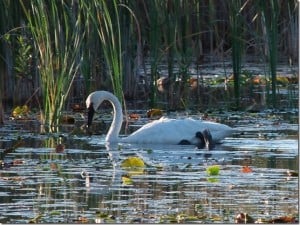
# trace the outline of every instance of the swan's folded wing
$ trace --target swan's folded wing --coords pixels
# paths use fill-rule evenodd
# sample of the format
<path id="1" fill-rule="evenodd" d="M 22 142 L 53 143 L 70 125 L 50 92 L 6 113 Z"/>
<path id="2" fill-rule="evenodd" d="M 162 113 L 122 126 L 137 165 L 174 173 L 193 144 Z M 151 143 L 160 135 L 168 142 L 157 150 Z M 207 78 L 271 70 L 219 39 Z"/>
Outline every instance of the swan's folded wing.
<path id="1" fill-rule="evenodd" d="M 136 131 L 126 138 L 125 142 L 138 143 L 154 143 L 161 144 L 159 143 L 168 144 L 177 144 L 183 139 L 191 139 L 191 137 L 195 135 L 194 129 L 191 129 L 192 127 L 190 123 L 185 123 L 181 120 L 169 119 L 164 118 L 159 120 L 154 121 L 145 125 Z"/>
<path id="2" fill-rule="evenodd" d="M 212 135 L 213 141 L 217 142 L 226 137 L 232 134 L 233 129 L 226 125 L 207 121 L 199 120 L 195 120 L 190 118 L 182 119 L 174 119 L 162 118 L 152 122 L 145 125 L 138 130 L 131 134 L 131 135 L 124 139 L 125 142 L 138 143 L 177 144 L 182 140 L 190 140 L 195 137 L 196 132 L 201 131 L 205 129 L 209 129 Z"/>

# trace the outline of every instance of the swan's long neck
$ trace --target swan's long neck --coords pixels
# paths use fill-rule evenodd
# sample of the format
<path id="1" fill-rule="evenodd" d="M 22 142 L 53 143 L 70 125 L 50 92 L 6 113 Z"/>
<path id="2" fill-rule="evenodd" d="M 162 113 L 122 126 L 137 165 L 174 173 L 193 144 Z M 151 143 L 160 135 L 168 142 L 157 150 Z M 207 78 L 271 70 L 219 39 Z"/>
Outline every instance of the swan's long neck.
<path id="1" fill-rule="evenodd" d="M 107 100 L 112 104 L 113 108 L 113 120 L 109 130 L 106 137 L 106 141 L 109 142 L 113 143 L 114 142 L 118 142 L 119 138 L 119 132 L 120 132 L 123 121 L 123 117 L 122 108 L 120 102 L 117 97 L 110 93 L 107 93 L 106 100 Z"/>

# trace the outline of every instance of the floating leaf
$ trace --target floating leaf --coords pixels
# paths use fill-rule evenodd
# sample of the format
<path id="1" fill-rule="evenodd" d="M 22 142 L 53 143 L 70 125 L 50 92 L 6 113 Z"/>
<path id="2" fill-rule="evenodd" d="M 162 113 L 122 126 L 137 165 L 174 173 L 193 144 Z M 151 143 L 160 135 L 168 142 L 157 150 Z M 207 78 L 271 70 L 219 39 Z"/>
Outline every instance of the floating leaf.
<path id="1" fill-rule="evenodd" d="M 297 171 L 287 170 L 287 175 L 293 177 L 298 177 L 299 176 L 299 172 Z"/>
<path id="2" fill-rule="evenodd" d="M 211 165 L 213 166 L 209 166 L 206 170 L 207 174 L 210 176 L 214 176 L 219 175 L 220 167 L 219 165 Z"/>
<path id="3" fill-rule="evenodd" d="M 110 223 L 114 222 L 116 218 L 115 217 L 115 216 L 109 214 L 97 212 L 96 214 L 95 223 Z"/>
<path id="4" fill-rule="evenodd" d="M 29 114 L 29 109 L 27 105 L 22 105 L 24 106 L 19 106 L 15 107 L 12 113 L 12 116 L 15 118 L 19 117 L 18 118 L 25 116 L 27 116 L 28 112 Z"/>
<path id="5" fill-rule="evenodd" d="M 82 112 L 86 110 L 87 109 L 79 104 L 75 104 L 71 106 L 74 113 L 75 112 Z"/>
<path id="6" fill-rule="evenodd" d="M 144 162 L 141 158 L 137 157 L 130 157 L 126 158 L 126 159 L 122 161 L 121 166 L 122 167 L 132 168 L 145 167 L 145 163 Z"/>
<path id="7" fill-rule="evenodd" d="M 130 176 L 134 175 L 138 175 L 143 174 L 145 166 L 145 164 L 143 160 L 141 158 L 137 157 L 129 157 L 122 161 L 121 166 L 122 168 L 127 170 L 129 175 Z"/>
<path id="8" fill-rule="evenodd" d="M 82 223 L 88 223 L 89 221 L 87 217 L 82 216 L 78 216 L 78 217 L 75 221 L 75 222 Z"/>
<path id="9" fill-rule="evenodd" d="M 58 144 L 55 149 L 56 154 L 57 153 L 61 153 L 64 152 L 65 146 L 62 144 Z"/>
<path id="10" fill-rule="evenodd" d="M 254 171 L 248 166 L 243 166 L 241 170 L 242 173 L 250 173 Z"/>
<path id="11" fill-rule="evenodd" d="M 254 76 L 252 79 L 252 83 L 255 85 L 266 84 L 266 79 L 265 78 L 258 75 Z"/>
<path id="12" fill-rule="evenodd" d="M 163 115 L 162 110 L 158 109 L 151 109 L 147 111 L 147 117 L 150 118 L 157 117 L 161 117 Z"/>
<path id="13" fill-rule="evenodd" d="M 285 85 L 289 84 L 289 81 L 287 77 L 285 76 L 277 76 L 276 78 L 277 84 Z"/>
<path id="14" fill-rule="evenodd" d="M 133 182 L 129 175 L 126 175 L 122 176 L 122 181 L 123 185 L 132 185 L 133 183 Z"/>
<path id="15" fill-rule="evenodd" d="M 39 219 L 43 216 L 39 214 L 40 215 L 38 215 L 35 217 L 31 219 L 30 219 L 28 223 L 36 223 L 34 224 L 39 223 Z"/>
<path id="16" fill-rule="evenodd" d="M 129 116 L 130 119 L 138 120 L 140 117 L 140 115 L 136 113 L 133 113 L 129 114 Z"/>
<path id="17" fill-rule="evenodd" d="M 255 221 L 253 218 L 246 213 L 242 213 L 238 214 L 235 218 L 235 223 L 245 223 L 243 224 L 248 223 L 254 223 Z"/>
<path id="18" fill-rule="evenodd" d="M 15 166 L 17 165 L 21 165 L 24 164 L 25 161 L 21 159 L 14 159 L 12 164 Z"/>
<path id="19" fill-rule="evenodd" d="M 61 212 L 57 210 L 52 210 L 50 213 L 51 216 L 54 216 L 61 215 Z"/>
<path id="20" fill-rule="evenodd" d="M 63 115 L 60 119 L 60 122 L 64 124 L 74 124 L 75 122 L 75 118 L 72 116 L 67 115 Z"/>
<path id="21" fill-rule="evenodd" d="M 270 223 L 274 223 L 272 224 L 277 223 L 296 223 L 296 221 L 295 217 L 287 216 L 283 216 L 278 218 L 272 219 L 268 222 Z"/>

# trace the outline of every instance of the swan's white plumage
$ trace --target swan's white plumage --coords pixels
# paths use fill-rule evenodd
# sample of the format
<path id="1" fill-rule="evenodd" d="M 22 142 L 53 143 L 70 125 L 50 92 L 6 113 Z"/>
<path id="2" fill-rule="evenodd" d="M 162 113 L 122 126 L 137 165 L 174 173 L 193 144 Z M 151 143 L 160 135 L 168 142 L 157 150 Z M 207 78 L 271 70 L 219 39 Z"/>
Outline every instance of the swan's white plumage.
<path id="1" fill-rule="evenodd" d="M 106 137 L 106 141 L 112 143 L 116 142 L 137 143 L 144 143 L 151 144 L 149 143 L 166 144 L 177 144 L 184 139 L 192 142 L 192 141 L 195 136 L 196 132 L 206 130 L 204 129 L 209 129 L 211 133 L 214 142 L 218 142 L 233 133 L 233 129 L 226 125 L 209 121 L 197 120 L 191 118 L 179 119 L 171 119 L 162 117 L 162 118 L 149 123 L 143 126 L 139 129 L 127 137 L 121 138 L 118 137 L 121 127 L 123 119 L 123 115 L 122 110 L 120 103 L 116 97 L 112 93 L 105 91 L 97 91 L 90 94 L 85 102 L 88 108 L 92 102 L 95 111 L 105 99 L 106 100 L 110 101 L 113 106 L 114 114 L 113 121 Z"/>

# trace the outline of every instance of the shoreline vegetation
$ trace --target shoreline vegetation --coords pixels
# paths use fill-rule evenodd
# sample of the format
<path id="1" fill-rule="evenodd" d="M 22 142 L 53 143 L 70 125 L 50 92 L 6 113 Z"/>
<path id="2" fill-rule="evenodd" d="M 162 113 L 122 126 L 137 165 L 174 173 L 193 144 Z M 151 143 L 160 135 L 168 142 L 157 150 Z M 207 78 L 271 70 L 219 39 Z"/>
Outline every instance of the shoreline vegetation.
<path id="1" fill-rule="evenodd" d="M 270 4 L 260 1 L 201 1 L 197 0 L 187 1 L 168 0 L 136 1 L 115 0 L 109 1 L 96 0 L 60 1 L 38 0 L 30 1 L 19 0 L 13 4 L 9 1 L 1 1 L 0 34 L 0 124 L 3 123 L 3 112 L 25 105 L 30 109 L 40 112 L 41 120 L 46 132 L 56 132 L 63 112 L 77 106 L 84 108 L 84 100 L 89 93 L 95 90 L 106 90 L 114 92 L 124 105 L 129 101 L 143 102 L 143 106 L 151 108 L 158 107 L 168 110 L 196 108 L 200 110 L 218 106 L 224 109 L 244 110 L 253 104 L 258 109 L 267 108 L 298 108 L 298 56 L 299 28 L 298 1 L 270 0 Z M 217 67 L 217 73 L 207 73 L 207 69 L 214 72 Z M 252 69 L 259 65 L 261 70 Z M 281 70 L 282 63 L 286 69 Z"/>

